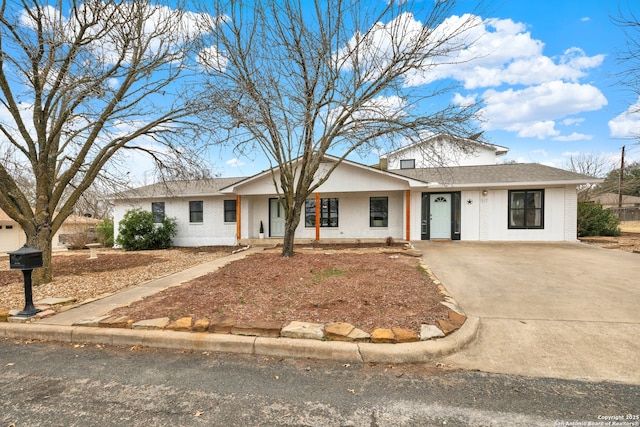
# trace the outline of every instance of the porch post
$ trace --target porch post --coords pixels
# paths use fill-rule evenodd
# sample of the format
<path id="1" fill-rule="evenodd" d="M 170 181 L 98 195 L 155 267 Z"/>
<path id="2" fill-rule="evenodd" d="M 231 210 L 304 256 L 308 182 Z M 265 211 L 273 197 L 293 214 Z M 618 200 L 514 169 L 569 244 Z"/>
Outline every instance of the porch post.
<path id="1" fill-rule="evenodd" d="M 320 240 L 320 193 L 316 193 L 315 196 L 315 240 L 318 241 Z"/>
<path id="2" fill-rule="evenodd" d="M 242 214 L 241 207 L 241 197 L 240 195 L 236 195 L 236 240 L 239 242 L 241 238 L 241 212 Z"/>
<path id="3" fill-rule="evenodd" d="M 405 195 L 406 203 L 406 207 L 405 212 L 406 210 L 405 227 L 406 228 L 405 235 L 405 240 L 410 241 L 411 235 L 411 194 L 410 190 L 406 190 Z"/>

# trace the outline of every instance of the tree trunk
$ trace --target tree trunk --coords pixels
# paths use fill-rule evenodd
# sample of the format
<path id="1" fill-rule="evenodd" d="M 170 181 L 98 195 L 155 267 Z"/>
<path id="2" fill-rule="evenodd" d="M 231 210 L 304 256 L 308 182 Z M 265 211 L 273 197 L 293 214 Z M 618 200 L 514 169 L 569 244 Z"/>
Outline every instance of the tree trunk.
<path id="1" fill-rule="evenodd" d="M 48 227 L 43 227 L 38 229 L 35 236 L 27 236 L 27 246 L 41 250 L 42 250 L 43 263 L 42 268 L 35 269 L 33 272 L 32 281 L 33 285 L 36 286 L 42 284 L 52 282 L 52 269 L 51 265 L 52 257 L 52 236 Z"/>
<path id="2" fill-rule="evenodd" d="M 300 221 L 300 214 L 305 200 L 303 197 L 302 201 L 294 200 L 292 209 L 287 209 L 285 223 L 285 231 L 283 243 L 282 257 L 290 257 L 294 256 L 294 246 L 295 232 Z"/>

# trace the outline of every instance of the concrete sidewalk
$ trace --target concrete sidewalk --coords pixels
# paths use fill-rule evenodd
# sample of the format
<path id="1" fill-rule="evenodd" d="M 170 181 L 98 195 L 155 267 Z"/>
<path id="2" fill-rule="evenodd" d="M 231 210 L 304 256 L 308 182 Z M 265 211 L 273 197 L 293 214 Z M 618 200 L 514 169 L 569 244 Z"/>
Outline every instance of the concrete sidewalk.
<path id="1" fill-rule="evenodd" d="M 75 307 L 67 311 L 30 323 L 0 323 L 0 336 L 25 339 L 37 339 L 75 343 L 89 343 L 126 346 L 139 346 L 200 351 L 209 351 L 287 357 L 309 358 L 353 362 L 402 363 L 419 363 L 437 360 L 463 348 L 475 339 L 479 323 L 477 317 L 468 317 L 462 327 L 443 338 L 427 341 L 397 344 L 391 344 L 325 341 L 309 339 L 273 338 L 201 332 L 180 332 L 165 330 L 120 329 L 79 326 L 73 325 L 84 320 L 104 316 L 115 308 L 128 305 L 145 297 L 212 272 L 229 263 L 262 250 L 262 248 L 253 248 L 248 250 L 198 265 L 177 273 L 153 280 L 117 293 L 108 297 Z"/>

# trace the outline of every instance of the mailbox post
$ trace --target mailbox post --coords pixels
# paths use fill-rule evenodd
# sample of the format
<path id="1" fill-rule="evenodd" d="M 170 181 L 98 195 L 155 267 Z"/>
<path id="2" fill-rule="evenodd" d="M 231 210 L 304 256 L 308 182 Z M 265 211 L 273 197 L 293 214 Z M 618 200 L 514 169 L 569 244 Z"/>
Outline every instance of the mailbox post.
<path id="1" fill-rule="evenodd" d="M 42 251 L 36 249 L 30 248 L 25 244 L 23 247 L 13 252 L 9 252 L 10 262 L 10 269 L 17 269 L 22 270 L 24 279 L 25 301 L 25 308 L 16 315 L 20 317 L 31 317 L 41 311 L 33 306 L 32 293 L 32 282 L 31 277 L 33 269 L 42 267 L 43 262 L 42 257 Z"/>

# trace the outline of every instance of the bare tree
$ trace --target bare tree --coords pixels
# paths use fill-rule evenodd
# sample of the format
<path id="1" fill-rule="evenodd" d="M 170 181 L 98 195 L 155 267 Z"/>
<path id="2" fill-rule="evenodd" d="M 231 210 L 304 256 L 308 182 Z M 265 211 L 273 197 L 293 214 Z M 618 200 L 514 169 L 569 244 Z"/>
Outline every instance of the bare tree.
<path id="1" fill-rule="evenodd" d="M 285 232 L 282 256 L 293 256 L 294 235 L 307 197 L 325 182 L 338 165 L 349 155 L 419 141 L 430 135 L 443 132 L 457 136 L 473 135 L 477 108 L 476 102 L 453 103 L 451 87 L 432 83 L 439 69 L 464 60 L 460 53 L 474 41 L 471 30 L 481 22 L 474 15 L 452 16 L 456 1 L 431 1 L 427 10 L 417 10 L 411 1 L 295 0 L 265 0 L 253 2 L 215 0 L 207 2 L 209 13 L 217 17 L 206 31 L 212 35 L 210 46 L 201 52 L 200 60 L 206 67 L 210 80 L 203 102 L 211 106 L 211 122 L 215 123 L 220 141 L 231 145 L 240 152 L 262 151 L 271 164 L 274 184 L 285 212 Z M 339 159 L 325 168 L 320 166 L 327 153 Z"/>
<path id="2" fill-rule="evenodd" d="M 571 155 L 565 164 L 564 169 L 593 177 L 603 178 L 615 167 L 614 162 L 611 158 L 601 154 L 585 153 L 581 153 L 577 155 Z M 597 184 L 586 184 L 578 188 L 578 201 L 589 201 L 593 193 L 597 189 Z"/>
<path id="3" fill-rule="evenodd" d="M 640 19 L 630 10 L 627 12 L 620 10 L 618 18 L 613 18 L 613 22 L 617 25 L 622 28 L 626 36 L 626 42 L 624 48 L 617 52 L 617 58 L 623 70 L 619 75 L 620 78 L 619 83 L 628 89 L 634 97 L 634 102 L 628 112 L 634 114 L 640 113 Z M 636 129 L 632 136 L 633 139 L 640 140 L 640 129 Z"/>
<path id="4" fill-rule="evenodd" d="M 0 110 L 0 147 L 10 147 L 26 169 L 23 173 L 32 178 L 34 189 L 24 187 L 14 169 L 0 163 L 0 207 L 24 229 L 29 245 L 43 250 L 44 267 L 35 271 L 34 282 L 39 283 L 51 280 L 51 240 L 84 192 L 97 180 L 108 175 L 104 170 L 124 161 L 124 152 L 140 151 L 149 154 L 161 167 L 168 156 L 192 156 L 180 141 L 192 142 L 186 130 L 194 106 L 183 98 L 183 84 L 192 84 L 193 67 L 189 67 L 191 46 L 198 35 L 194 15 L 143 0 L 127 2 L 104 0 L 42 2 L 37 0 L 3 1 L 0 7 Z"/>

